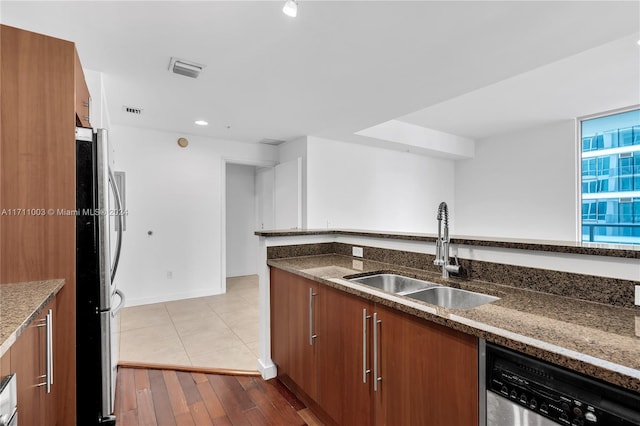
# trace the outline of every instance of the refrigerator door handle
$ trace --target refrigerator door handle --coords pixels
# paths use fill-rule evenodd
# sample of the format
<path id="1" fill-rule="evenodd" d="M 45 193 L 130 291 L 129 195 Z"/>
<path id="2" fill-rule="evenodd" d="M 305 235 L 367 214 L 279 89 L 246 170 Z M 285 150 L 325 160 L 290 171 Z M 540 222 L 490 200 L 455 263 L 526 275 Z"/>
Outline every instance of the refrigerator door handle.
<path id="1" fill-rule="evenodd" d="M 111 314 L 114 318 L 120 310 L 124 307 L 125 301 L 125 296 L 124 294 L 121 290 L 117 289 L 113 292 L 120 297 L 120 302 L 116 307 L 111 310 Z"/>
<path id="2" fill-rule="evenodd" d="M 116 273 L 119 262 L 120 255 L 121 251 L 122 240 L 123 224 L 123 217 L 122 204 L 119 191 L 114 178 L 111 168 L 109 166 L 109 181 L 114 197 L 115 204 L 116 210 L 116 216 L 118 223 L 117 230 L 117 234 L 118 238 L 117 240 L 115 253 L 113 265 L 111 267 L 111 283 L 113 283 Z"/>

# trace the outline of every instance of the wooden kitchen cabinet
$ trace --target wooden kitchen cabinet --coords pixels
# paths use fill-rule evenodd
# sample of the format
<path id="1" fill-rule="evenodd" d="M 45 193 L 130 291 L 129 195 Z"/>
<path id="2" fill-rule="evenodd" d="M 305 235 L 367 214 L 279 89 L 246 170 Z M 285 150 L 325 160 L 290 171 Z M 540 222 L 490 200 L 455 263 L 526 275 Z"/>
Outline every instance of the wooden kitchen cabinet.
<path id="1" fill-rule="evenodd" d="M 386 425 L 447 426 L 472 426 L 478 424 L 478 355 L 476 338 L 377 304 L 375 309 L 378 322 L 378 339 L 377 343 L 379 356 L 378 372 L 380 379 L 375 397 L 375 424 L 379 426 Z"/>
<path id="2" fill-rule="evenodd" d="M 88 88 L 78 54 L 76 49 L 75 54 L 74 71 L 75 85 L 75 102 L 76 124 L 81 127 L 92 127 L 90 121 L 91 96 Z"/>
<path id="3" fill-rule="evenodd" d="M 285 332 L 283 327 L 278 333 L 287 335 L 287 340 L 285 346 L 276 341 L 273 347 L 276 356 L 281 353 L 286 345 L 285 364 L 286 375 L 305 393 L 307 397 L 316 400 L 317 396 L 317 375 L 316 358 L 317 354 L 314 322 L 317 316 L 314 310 L 317 294 L 318 286 L 316 282 L 281 271 L 272 269 L 271 276 L 272 288 L 279 287 L 276 292 L 286 293 L 288 319 Z"/>
<path id="4" fill-rule="evenodd" d="M 355 426 L 369 426 L 373 417 L 371 358 L 371 340 L 373 304 L 361 298 L 321 285 L 319 291 L 318 310 L 318 403 L 322 408 L 337 424 Z"/>
<path id="5" fill-rule="evenodd" d="M 324 421 L 341 425 L 474 426 L 478 425 L 478 351 L 476 338 L 434 323 L 427 321 L 275 268 L 271 268 L 272 357 L 278 368 L 278 375 L 294 383 L 292 391 L 304 390 L 303 398 L 311 398 Z M 310 320 L 316 337 L 309 346 Z M 379 378 L 374 389 L 375 372 Z M 317 295 L 310 297 L 309 288 Z"/>
<path id="6" fill-rule="evenodd" d="M 290 281 L 282 271 L 276 269 L 272 269 L 270 283 L 270 309 L 271 331 L 271 357 L 277 368 L 278 374 L 282 376 L 288 374 L 289 344 L 289 287 Z"/>
<path id="7" fill-rule="evenodd" d="M 50 385 L 50 393 L 47 393 L 47 351 L 48 339 L 46 323 L 48 310 L 55 311 L 55 301 L 48 303 L 38 316 L 20 335 L 10 349 L 10 356 L 11 372 L 16 373 L 17 383 L 18 416 L 20 424 L 45 426 L 56 425 L 56 394 L 54 385 Z"/>
<path id="8" fill-rule="evenodd" d="M 75 211 L 75 111 L 76 55 L 74 43 L 0 24 L 0 109 L 3 115 L 0 131 L 0 207 L 17 213 L 0 216 L 0 284 L 57 279 L 65 279 L 65 285 L 57 295 L 55 305 L 56 341 L 54 357 L 56 364 L 55 382 L 57 406 L 55 411 L 58 425 L 76 425 L 76 349 L 75 216 L 57 214 L 58 210 Z M 26 421 L 21 418 L 20 424 L 40 424 Z M 11 356 L 11 365 L 19 360 Z"/>

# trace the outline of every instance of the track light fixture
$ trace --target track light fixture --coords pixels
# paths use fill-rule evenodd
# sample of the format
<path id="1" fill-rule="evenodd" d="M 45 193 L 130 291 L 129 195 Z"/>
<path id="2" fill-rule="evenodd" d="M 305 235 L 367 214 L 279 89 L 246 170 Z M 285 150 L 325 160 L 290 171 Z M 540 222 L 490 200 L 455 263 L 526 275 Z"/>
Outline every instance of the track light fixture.
<path id="1" fill-rule="evenodd" d="M 291 17 L 296 17 L 297 13 L 297 9 L 298 3 L 297 5 L 297 0 L 287 0 L 284 5 L 282 10 L 284 14 L 285 14 Z"/>

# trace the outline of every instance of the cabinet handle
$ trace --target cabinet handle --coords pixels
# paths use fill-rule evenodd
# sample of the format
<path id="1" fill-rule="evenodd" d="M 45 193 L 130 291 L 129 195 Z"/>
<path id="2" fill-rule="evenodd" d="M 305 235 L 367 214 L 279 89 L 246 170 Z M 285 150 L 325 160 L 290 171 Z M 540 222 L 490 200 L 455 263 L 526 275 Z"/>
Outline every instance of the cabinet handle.
<path id="1" fill-rule="evenodd" d="M 373 364 L 374 362 L 374 391 L 378 391 L 378 383 L 383 379 L 379 374 L 379 364 L 378 341 L 378 328 L 381 323 L 381 320 L 378 320 L 378 314 L 374 312 L 373 317 L 373 350 L 374 354 L 373 355 L 374 359 Z"/>
<path id="2" fill-rule="evenodd" d="M 363 383 L 367 384 L 367 375 L 372 371 L 369 369 L 367 369 L 367 319 L 372 318 L 369 315 L 368 317 L 366 307 L 363 311 Z"/>
<path id="3" fill-rule="evenodd" d="M 317 295 L 317 293 L 313 293 L 313 288 L 310 288 L 309 291 L 309 345 L 313 346 L 313 341 L 317 336 L 313 331 L 313 316 L 314 318 L 313 311 L 313 297 Z"/>
<path id="4" fill-rule="evenodd" d="M 46 333 L 46 337 L 45 370 L 46 368 L 45 374 L 38 377 L 46 379 L 43 383 L 39 383 L 37 387 L 46 386 L 46 393 L 51 393 L 51 386 L 53 382 L 53 319 L 52 311 L 50 308 L 44 319 L 40 320 L 44 324 L 40 324 L 36 327 L 45 327 Z"/>

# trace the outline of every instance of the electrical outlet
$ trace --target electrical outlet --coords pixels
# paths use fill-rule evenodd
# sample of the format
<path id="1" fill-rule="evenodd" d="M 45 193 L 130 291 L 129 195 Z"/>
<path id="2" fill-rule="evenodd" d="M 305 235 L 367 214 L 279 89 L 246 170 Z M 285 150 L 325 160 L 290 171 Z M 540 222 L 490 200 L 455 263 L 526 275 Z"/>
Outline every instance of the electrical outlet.
<path id="1" fill-rule="evenodd" d="M 173 272 L 171 271 L 167 271 L 166 275 L 167 279 L 172 279 L 173 277 Z"/>
<path id="2" fill-rule="evenodd" d="M 363 257 L 363 248 L 361 247 L 357 247 L 353 246 L 352 249 L 352 255 L 355 257 Z"/>
<path id="3" fill-rule="evenodd" d="M 640 285 L 635 285 L 635 305 L 636 305 L 640 306 Z"/>
<path id="4" fill-rule="evenodd" d="M 352 259 L 352 268 L 356 270 L 362 271 L 364 266 L 363 263 L 363 261 L 354 259 L 353 261 Z"/>

